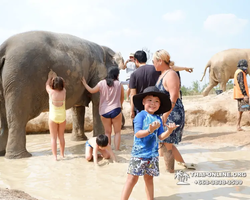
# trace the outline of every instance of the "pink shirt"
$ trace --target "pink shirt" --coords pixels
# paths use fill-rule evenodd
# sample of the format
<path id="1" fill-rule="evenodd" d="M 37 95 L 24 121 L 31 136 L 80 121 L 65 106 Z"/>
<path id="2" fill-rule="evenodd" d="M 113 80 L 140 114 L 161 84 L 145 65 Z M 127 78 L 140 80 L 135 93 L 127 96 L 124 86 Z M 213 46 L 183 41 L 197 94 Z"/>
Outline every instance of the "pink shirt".
<path id="1" fill-rule="evenodd" d="M 99 110 L 99 114 L 102 115 L 107 113 L 116 108 L 121 107 L 121 100 L 120 102 L 121 94 L 121 87 L 122 87 L 121 83 L 117 80 L 114 81 L 114 85 L 110 87 L 107 84 L 106 80 L 103 80 L 98 83 L 100 90 L 100 97 Z"/>

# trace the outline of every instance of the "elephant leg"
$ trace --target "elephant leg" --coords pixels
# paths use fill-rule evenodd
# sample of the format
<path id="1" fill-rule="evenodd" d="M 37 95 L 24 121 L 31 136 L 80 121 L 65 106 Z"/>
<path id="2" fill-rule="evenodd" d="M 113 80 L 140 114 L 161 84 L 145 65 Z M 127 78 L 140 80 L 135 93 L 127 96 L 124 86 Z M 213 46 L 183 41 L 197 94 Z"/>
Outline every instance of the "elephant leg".
<path id="1" fill-rule="evenodd" d="M 73 128 L 72 133 L 71 140 L 76 141 L 80 141 L 87 140 L 87 138 L 84 131 L 84 127 L 85 111 L 85 106 L 77 106 L 72 108 L 72 114 Z"/>
<path id="2" fill-rule="evenodd" d="M 23 101 L 24 105 L 16 102 L 18 101 L 12 101 L 12 99 L 8 99 L 8 103 L 10 101 L 12 105 L 7 105 L 6 101 L 7 119 L 9 131 L 5 157 L 9 159 L 13 159 L 29 157 L 32 156 L 27 150 L 26 147 L 26 132 L 25 128 L 28 121 L 29 111 L 30 104 L 27 101 L 27 107 Z M 22 106 L 22 109 L 20 109 L 20 106 Z"/>
<path id="3" fill-rule="evenodd" d="M 1 97 L 0 104 L 0 117 L 1 122 L 0 137 L 0 156 L 4 156 L 6 152 L 6 149 L 8 137 L 8 127 L 6 117 L 6 113 L 4 100 Z"/>
<path id="4" fill-rule="evenodd" d="M 93 121 L 93 136 L 95 137 L 99 135 L 99 134 L 103 134 L 105 133 L 103 125 L 101 119 L 99 112 L 99 95 L 95 94 L 93 94 L 91 100 L 92 98 L 92 105 Z"/>
<path id="5" fill-rule="evenodd" d="M 211 79 L 209 85 L 205 88 L 203 92 L 202 91 L 203 96 L 207 96 L 212 88 L 216 86 L 217 84 L 218 86 L 218 82 L 216 82 L 212 80 Z"/>
<path id="6" fill-rule="evenodd" d="M 226 91 L 226 82 L 221 82 L 220 84 L 220 88 L 221 90 Z"/>

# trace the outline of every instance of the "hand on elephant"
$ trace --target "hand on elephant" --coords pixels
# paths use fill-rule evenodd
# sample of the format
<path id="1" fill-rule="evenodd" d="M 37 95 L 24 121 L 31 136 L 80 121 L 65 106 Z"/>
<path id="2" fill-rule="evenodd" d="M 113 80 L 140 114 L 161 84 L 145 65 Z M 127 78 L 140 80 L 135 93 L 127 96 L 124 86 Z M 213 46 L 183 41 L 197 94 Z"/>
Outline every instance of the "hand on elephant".
<path id="1" fill-rule="evenodd" d="M 189 72 L 189 73 L 193 72 L 193 68 L 186 68 L 185 71 Z"/>
<path id="2" fill-rule="evenodd" d="M 48 75 L 48 79 L 52 79 L 58 76 L 57 75 L 53 70 L 52 70 L 51 69 Z"/>
<path id="3" fill-rule="evenodd" d="M 84 86 L 87 84 L 85 78 L 83 76 L 81 80 Z"/>

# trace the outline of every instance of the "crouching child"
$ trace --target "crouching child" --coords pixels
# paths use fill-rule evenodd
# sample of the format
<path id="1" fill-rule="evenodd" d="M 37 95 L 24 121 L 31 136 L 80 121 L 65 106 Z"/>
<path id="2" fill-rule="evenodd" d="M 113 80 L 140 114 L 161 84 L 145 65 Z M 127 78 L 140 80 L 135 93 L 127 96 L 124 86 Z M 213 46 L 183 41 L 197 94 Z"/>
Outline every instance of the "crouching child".
<path id="1" fill-rule="evenodd" d="M 94 137 L 88 140 L 85 145 L 86 150 L 85 151 L 85 157 L 87 161 L 91 161 L 93 158 L 95 166 L 96 165 L 98 165 L 98 152 L 100 152 L 101 157 L 105 158 L 106 159 L 112 158 L 113 162 L 116 162 L 116 159 L 111 147 L 108 142 L 109 142 L 109 140 L 107 136 L 103 134 L 101 134 L 96 137 Z"/>

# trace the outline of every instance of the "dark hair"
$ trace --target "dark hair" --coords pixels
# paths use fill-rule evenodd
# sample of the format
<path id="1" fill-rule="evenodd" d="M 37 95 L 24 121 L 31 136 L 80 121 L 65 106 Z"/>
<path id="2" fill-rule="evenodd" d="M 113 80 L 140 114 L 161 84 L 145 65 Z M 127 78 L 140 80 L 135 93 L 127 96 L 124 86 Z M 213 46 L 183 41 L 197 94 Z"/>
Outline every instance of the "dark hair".
<path id="1" fill-rule="evenodd" d="M 52 89 L 60 91 L 63 90 L 64 86 L 64 79 L 61 77 L 57 77 L 59 76 L 55 77 L 52 81 Z"/>
<path id="2" fill-rule="evenodd" d="M 106 147 L 107 146 L 109 141 L 108 142 L 108 137 L 106 135 L 102 134 L 101 134 L 97 136 L 96 141 L 97 145 L 101 147 Z"/>
<path id="3" fill-rule="evenodd" d="M 110 87 L 114 85 L 114 80 L 118 80 L 119 71 L 118 67 L 110 67 L 108 71 L 108 73 L 106 79 L 107 85 Z"/>
<path id="4" fill-rule="evenodd" d="M 136 51 L 134 55 L 134 59 L 135 59 L 140 63 L 146 63 L 147 61 L 147 55 L 145 51 L 141 50 L 137 51 Z"/>

